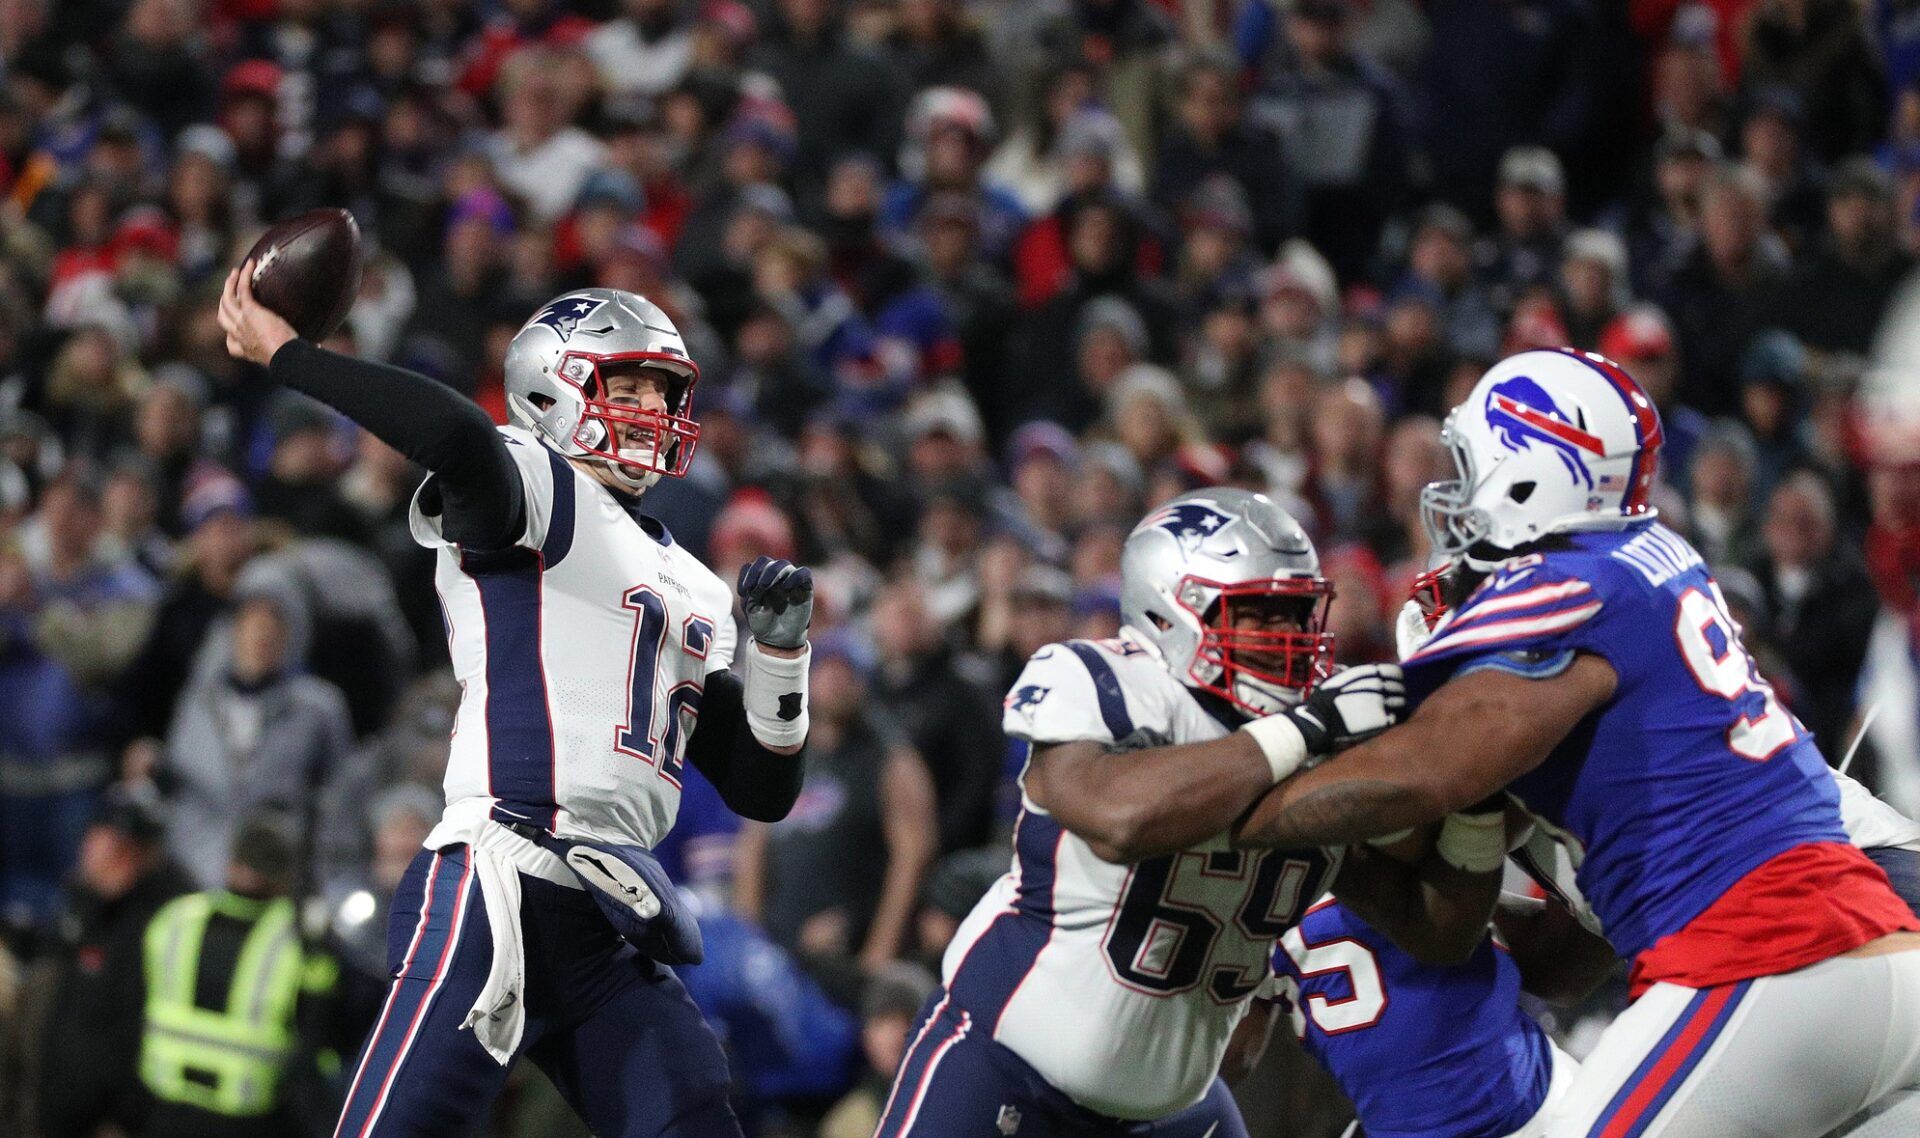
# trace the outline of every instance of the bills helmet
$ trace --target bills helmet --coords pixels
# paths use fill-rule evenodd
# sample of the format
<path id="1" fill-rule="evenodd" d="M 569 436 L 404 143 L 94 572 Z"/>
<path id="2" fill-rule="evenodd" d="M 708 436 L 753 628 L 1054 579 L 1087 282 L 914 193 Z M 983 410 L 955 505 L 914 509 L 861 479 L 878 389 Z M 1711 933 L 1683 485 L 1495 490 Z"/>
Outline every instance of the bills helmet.
<path id="1" fill-rule="evenodd" d="M 539 309 L 515 335 L 505 353 L 504 380 L 509 422 L 530 431 L 561 455 L 603 463 L 628 490 L 638 492 L 650 487 L 663 475 L 678 477 L 686 473 L 700 430 L 692 416 L 692 390 L 699 374 L 675 325 L 657 305 L 633 293 L 610 288 L 587 288 L 563 294 Z M 656 413 L 626 402 L 610 402 L 604 369 L 623 364 L 658 369 L 668 380 L 665 410 Z M 642 429 L 637 445 L 624 439 L 628 427 Z"/>
<path id="2" fill-rule="evenodd" d="M 1297 520 L 1264 495 L 1221 486 L 1180 495 L 1146 516 L 1128 537 L 1122 551 L 1121 615 L 1134 634 L 1157 650 L 1162 661 L 1183 684 L 1215 694 L 1252 715 L 1270 714 L 1298 702 L 1332 667 L 1333 637 L 1324 630 L 1334 588 L 1321 574 L 1317 554 Z"/>
<path id="3" fill-rule="evenodd" d="M 1428 484 L 1421 497 L 1423 522 L 1437 554 L 1486 572 L 1527 544 L 1556 533 L 1621 527 L 1657 515 L 1648 501 L 1663 438 L 1659 416 L 1650 398 L 1622 368 L 1601 356 L 1566 348 L 1522 352 L 1498 363 L 1483 376 L 1465 402 L 1450 413 L 1441 432 L 1458 472 L 1456 478 Z"/>

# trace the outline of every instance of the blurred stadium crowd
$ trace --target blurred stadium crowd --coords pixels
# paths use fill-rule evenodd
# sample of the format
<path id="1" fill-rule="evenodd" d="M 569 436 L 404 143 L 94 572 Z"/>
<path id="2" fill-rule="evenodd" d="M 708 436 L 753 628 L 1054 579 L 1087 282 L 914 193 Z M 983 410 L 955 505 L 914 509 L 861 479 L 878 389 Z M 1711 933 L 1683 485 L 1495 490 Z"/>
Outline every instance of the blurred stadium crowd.
<path id="1" fill-rule="evenodd" d="M 1018 761 L 999 733 L 999 698 L 1024 657 L 1045 642 L 1117 629 L 1117 551 L 1144 508 L 1187 488 L 1225 482 L 1267 490 L 1308 524 L 1339 594 L 1331 619 L 1348 662 L 1390 655 L 1392 616 L 1427 552 L 1415 511 L 1420 485 L 1450 470 L 1436 419 L 1503 352 L 1565 343 L 1614 357 L 1656 395 L 1666 426 L 1659 506 L 1706 553 L 1777 686 L 1835 760 L 1850 742 L 1864 658 L 1909 661 L 1920 618 L 1920 455 L 1866 455 L 1852 397 L 1883 315 L 1920 251 L 1920 7 L 1897 0 L 0 0 L 0 1132 L 92 1135 L 103 1120 L 137 1133 L 141 926 L 164 898 L 221 884 L 236 828 L 266 807 L 286 814 L 312 943 L 341 966 L 313 1051 L 350 1053 L 379 1000 L 385 901 L 436 814 L 454 685 L 426 552 L 409 540 L 404 514 L 419 473 L 380 443 L 227 357 L 213 316 L 221 275 L 266 223 L 321 204 L 351 208 L 375 248 L 355 311 L 331 346 L 427 372 L 502 416 L 501 351 L 549 295 L 588 283 L 641 291 L 673 315 L 703 369 L 693 408 L 704 427 L 692 473 L 651 491 L 648 505 L 726 579 L 759 553 L 811 563 L 820 584 L 808 788 L 789 820 L 743 829 L 694 774 L 668 861 L 705 907 L 710 962 L 686 976 L 738 1059 L 742 1114 L 759 1132 L 863 1138 L 946 937 L 1004 863 Z M 1913 810 L 1920 764 L 1868 746 L 1854 771 Z M 552 1097 L 534 1086 L 502 1108 L 499 1133 L 559 1133 Z M 1255 1133 L 1306 1133 L 1300 1092 Z M 1888 720 L 1915 731 L 1911 686 Z"/>

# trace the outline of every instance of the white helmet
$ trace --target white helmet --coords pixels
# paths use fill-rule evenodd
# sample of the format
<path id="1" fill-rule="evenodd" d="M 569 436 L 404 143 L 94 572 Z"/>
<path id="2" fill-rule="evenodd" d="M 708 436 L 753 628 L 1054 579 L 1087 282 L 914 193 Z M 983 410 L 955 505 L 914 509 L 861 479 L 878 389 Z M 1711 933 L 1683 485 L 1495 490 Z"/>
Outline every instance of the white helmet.
<path id="1" fill-rule="evenodd" d="M 1599 355 L 1565 348 L 1522 352 L 1498 363 L 1482 377 L 1466 401 L 1449 414 L 1442 432 L 1459 477 L 1429 484 L 1421 494 L 1423 521 L 1436 553 L 1486 572 L 1524 546 L 1554 533 L 1622 527 L 1657 515 L 1648 500 L 1663 438 L 1660 419 L 1651 399 L 1623 369 Z"/>
<path id="2" fill-rule="evenodd" d="M 1313 545 L 1295 519 L 1266 496 L 1238 488 L 1218 487 L 1182 494 L 1146 516 L 1125 541 L 1121 559 L 1123 620 L 1136 636 L 1153 647 L 1172 674 L 1183 684 L 1213 693 L 1254 715 L 1272 714 L 1296 702 L 1331 670 L 1333 639 L 1324 628 L 1334 589 L 1321 572 Z M 1236 627 L 1234 618 L 1249 609 L 1292 628 L 1246 629 Z"/>
<path id="3" fill-rule="evenodd" d="M 530 431 L 560 455 L 601 461 L 629 491 L 649 489 L 662 474 L 678 477 L 685 473 L 700 433 L 692 416 L 692 390 L 699 374 L 676 327 L 657 305 L 631 292 L 607 288 L 586 288 L 563 294 L 539 309 L 515 335 L 504 357 L 504 382 L 509 422 Z M 670 379 L 665 410 L 662 414 L 608 401 L 602 366 L 621 363 L 646 365 L 664 371 Z M 651 436 L 638 448 L 619 445 L 623 427 L 643 427 Z"/>

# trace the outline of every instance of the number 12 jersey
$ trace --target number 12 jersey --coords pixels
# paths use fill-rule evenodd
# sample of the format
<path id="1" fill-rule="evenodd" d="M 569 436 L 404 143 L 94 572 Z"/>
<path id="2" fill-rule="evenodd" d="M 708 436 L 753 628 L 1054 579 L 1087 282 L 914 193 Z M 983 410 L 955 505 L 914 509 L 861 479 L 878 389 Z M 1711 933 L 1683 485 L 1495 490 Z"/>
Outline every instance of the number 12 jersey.
<path id="1" fill-rule="evenodd" d="M 525 493 L 526 528 L 514 547 L 486 553 L 460 549 L 442 536 L 439 517 L 424 513 L 417 494 L 409 516 L 414 539 L 438 552 L 435 583 L 443 606 L 454 672 L 463 689 L 444 786 L 448 805 L 484 799 L 495 821 L 528 823 L 567 836 L 652 847 L 671 829 L 679 807 L 685 748 L 695 726 L 707 674 L 729 667 L 735 645 L 731 590 L 656 523 L 641 524 L 613 494 L 519 428 L 502 428 Z"/>
<path id="2" fill-rule="evenodd" d="M 943 971 L 948 1000 L 1062 1091 L 1090 1110 L 1121 1119 L 1157 1119 L 1192 1105 L 1204 1095 L 1250 999 L 1268 977 L 1275 942 L 1331 883 L 1339 851 L 1245 851 L 1232 849 L 1225 834 L 1186 851 L 1122 866 L 1104 861 L 1024 795 L 1012 867 L 971 912 L 946 952 Z M 1030 660 L 1005 700 L 1006 733 L 1033 746 L 1092 740 L 1115 750 L 1109 761 L 1124 764 L 1128 750 L 1217 739 L 1239 724 L 1219 718 L 1172 677 L 1147 646 L 1126 638 L 1047 645 Z"/>

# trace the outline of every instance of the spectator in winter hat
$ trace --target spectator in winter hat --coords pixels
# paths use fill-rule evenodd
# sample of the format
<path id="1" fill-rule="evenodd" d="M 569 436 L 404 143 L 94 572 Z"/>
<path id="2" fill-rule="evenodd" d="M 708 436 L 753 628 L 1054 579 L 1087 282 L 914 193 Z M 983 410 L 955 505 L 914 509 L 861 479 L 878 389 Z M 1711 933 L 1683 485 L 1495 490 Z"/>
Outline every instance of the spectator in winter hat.
<path id="1" fill-rule="evenodd" d="M 1672 486 L 1688 486 L 1688 473 L 1696 448 L 1711 426 L 1702 414 L 1675 399 L 1679 386 L 1681 359 L 1671 326 L 1662 310 L 1654 304 L 1635 304 L 1616 316 L 1602 332 L 1597 351 L 1621 366 L 1642 386 L 1660 414 L 1664 439 L 1658 477 Z"/>
<path id="2" fill-rule="evenodd" d="M 1465 214 L 1446 203 L 1436 203 L 1417 213 L 1407 252 L 1407 270 L 1396 290 L 1429 289 L 1441 306 L 1447 344 L 1453 351 L 1484 354 L 1495 353 L 1500 333 L 1498 316 L 1473 268 L 1473 228 Z"/>
<path id="3" fill-rule="evenodd" d="M 1723 158 L 1721 143 L 1710 133 L 1671 125 L 1654 146 L 1650 184 L 1627 203 L 1620 226 L 1627 244 L 1635 291 L 1644 295 L 1661 289 L 1683 252 L 1693 241 L 1698 230 L 1701 189 Z"/>
<path id="4" fill-rule="evenodd" d="M 909 577 L 897 577 L 878 590 L 870 615 L 879 662 L 872 691 L 893 714 L 926 763 L 935 785 L 941 849 L 948 852 L 981 844 L 992 835 L 994 791 L 999 778 L 1002 752 L 997 681 L 955 650 L 964 630 L 942 620 L 937 597 L 926 593 Z M 998 539 L 977 559 L 979 612 L 973 613 L 975 628 L 991 624 L 989 652 L 998 654 L 1008 632 L 1012 588 L 1024 557 Z"/>
<path id="5" fill-rule="evenodd" d="M 1660 300 L 1673 323 L 1683 358 L 1678 398 L 1708 415 L 1732 412 L 1737 404 L 1739 362 L 1751 337 L 1757 331 L 1788 268 L 1788 251 L 1766 226 L 1765 186 L 1749 170 L 1722 168 L 1703 187 L 1700 240 L 1672 274 Z"/>
<path id="6" fill-rule="evenodd" d="M 1711 564 L 1748 562 L 1757 541 L 1754 498 L 1751 493 L 1757 462 L 1755 444 L 1746 427 L 1734 419 L 1715 420 L 1711 430 L 1698 447 L 1690 473 L 1688 516 L 1691 540 Z"/>
<path id="7" fill-rule="evenodd" d="M 1574 231 L 1568 237 L 1559 271 L 1560 295 L 1565 299 L 1562 313 L 1566 323 L 1566 343 L 1585 351 L 1595 350 L 1603 329 L 1631 299 L 1629 270 L 1625 245 L 1612 233 L 1598 228 Z"/>
<path id="8" fill-rule="evenodd" d="M 1007 471 L 1017 502 L 1022 535 L 1042 560 L 1056 563 L 1064 559 L 1066 548 L 1065 534 L 1071 520 L 1073 479 L 1080 461 L 1080 448 L 1071 435 L 1056 423 L 1035 420 L 1022 426 L 1014 432 L 1007 448 Z"/>
<path id="9" fill-rule="evenodd" d="M 1743 167 L 1753 173 L 1764 186 L 1769 218 L 1775 228 L 1797 249 L 1815 236 L 1821 224 L 1822 194 L 1802 141 L 1805 122 L 1803 103 L 1793 91 L 1780 87 L 1764 87 L 1752 90 L 1740 129 L 1740 149 Z"/>
<path id="10" fill-rule="evenodd" d="M 1501 160 L 1495 199 L 1497 231 L 1482 242 L 1476 254 L 1477 271 L 1497 309 L 1510 310 L 1522 290 L 1533 285 L 1550 282 L 1559 265 L 1565 232 L 1565 175 L 1559 158 L 1545 147 L 1523 146 L 1509 149 Z"/>

